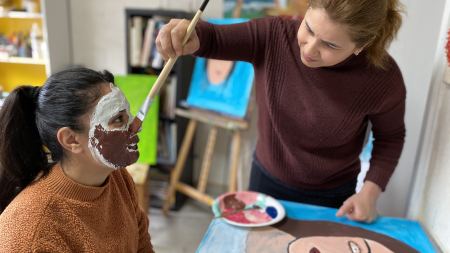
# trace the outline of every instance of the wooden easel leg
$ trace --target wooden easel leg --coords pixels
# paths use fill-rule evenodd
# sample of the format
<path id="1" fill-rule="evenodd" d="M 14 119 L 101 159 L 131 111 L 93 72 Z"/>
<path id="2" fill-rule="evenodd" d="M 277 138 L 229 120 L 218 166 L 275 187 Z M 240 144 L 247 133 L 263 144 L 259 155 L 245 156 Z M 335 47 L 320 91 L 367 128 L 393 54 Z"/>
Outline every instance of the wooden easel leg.
<path id="1" fill-rule="evenodd" d="M 236 191 L 237 187 L 237 173 L 239 162 L 239 158 L 241 138 L 240 132 L 239 130 L 235 130 L 233 134 L 231 146 L 230 163 L 229 185 L 229 192 L 233 192 Z"/>
<path id="2" fill-rule="evenodd" d="M 209 134 L 208 139 L 203 158 L 201 171 L 200 173 L 199 180 L 197 188 L 197 190 L 201 192 L 201 193 L 205 193 L 209 174 L 211 165 L 212 157 L 216 141 L 217 131 L 217 127 L 212 126 L 209 132 Z"/>
<path id="3" fill-rule="evenodd" d="M 197 124 L 197 121 L 191 119 L 189 122 L 183 141 L 174 169 L 171 174 L 170 183 L 169 187 L 163 207 L 163 212 L 166 216 L 169 210 L 175 199 L 175 193 L 178 182 L 184 168 L 187 156 L 188 155 Z"/>

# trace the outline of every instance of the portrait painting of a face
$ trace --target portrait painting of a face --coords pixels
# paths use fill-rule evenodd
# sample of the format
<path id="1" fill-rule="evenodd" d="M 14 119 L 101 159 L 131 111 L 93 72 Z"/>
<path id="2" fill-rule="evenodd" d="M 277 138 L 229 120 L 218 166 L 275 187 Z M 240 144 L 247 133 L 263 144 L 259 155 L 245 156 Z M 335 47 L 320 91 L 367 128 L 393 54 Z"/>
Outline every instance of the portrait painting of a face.
<path id="1" fill-rule="evenodd" d="M 418 222 L 406 219 L 391 217 L 382 217 L 372 224 L 359 223 L 335 217 L 336 209 L 319 207 L 285 201 L 281 201 L 287 212 L 287 217 L 275 225 L 252 228 L 245 228 L 231 225 L 221 219 L 215 219 L 211 223 L 197 250 L 198 253 L 214 252 L 219 253 L 231 252 L 252 253 L 380 253 L 416 253 L 421 252 L 434 253 L 438 252 L 427 235 Z"/>
<path id="2" fill-rule="evenodd" d="M 187 101 L 186 101 L 189 106 L 212 111 L 225 115 L 238 118 L 242 118 L 246 115 L 249 100 L 254 78 L 254 72 L 253 67 L 250 63 L 235 61 L 237 62 L 212 59 L 207 59 L 198 57 L 196 60 Z M 207 22 L 218 24 L 232 24 L 247 21 L 244 19 L 211 19 Z"/>

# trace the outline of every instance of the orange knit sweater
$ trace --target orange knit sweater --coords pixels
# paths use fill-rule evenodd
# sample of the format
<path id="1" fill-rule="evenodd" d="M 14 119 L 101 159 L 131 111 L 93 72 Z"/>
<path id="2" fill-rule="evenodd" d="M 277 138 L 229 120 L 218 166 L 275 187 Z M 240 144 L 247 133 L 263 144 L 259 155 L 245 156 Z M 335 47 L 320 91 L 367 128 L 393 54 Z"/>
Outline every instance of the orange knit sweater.
<path id="1" fill-rule="evenodd" d="M 67 177 L 59 165 L 53 167 L 49 175 L 36 181 L 22 191 L 10 204 L 0 216 L 0 252 L 59 252 L 153 252 L 148 231 L 148 218 L 138 205 L 134 183 L 125 169 L 113 171 L 102 187 L 90 187 L 79 184 Z"/>

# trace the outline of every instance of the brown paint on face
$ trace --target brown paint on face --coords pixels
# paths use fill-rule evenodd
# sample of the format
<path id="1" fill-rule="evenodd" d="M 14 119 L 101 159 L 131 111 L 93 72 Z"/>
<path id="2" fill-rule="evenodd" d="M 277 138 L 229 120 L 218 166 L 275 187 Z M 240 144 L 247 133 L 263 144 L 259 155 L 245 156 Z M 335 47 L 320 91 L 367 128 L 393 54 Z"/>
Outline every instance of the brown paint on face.
<path id="1" fill-rule="evenodd" d="M 96 148 L 104 158 L 104 159 L 118 168 L 122 168 L 127 166 L 137 161 L 139 153 L 137 149 L 137 144 L 139 139 L 135 132 L 130 130 L 124 131 L 123 130 L 107 131 L 100 125 L 96 125 L 94 133 L 94 137 L 90 141 L 92 146 Z"/>
<path id="2" fill-rule="evenodd" d="M 240 199 L 235 198 L 235 194 L 230 194 L 232 195 L 225 196 L 223 200 L 225 207 L 225 208 L 230 209 L 236 210 L 240 210 L 244 209 L 246 205 L 245 204 L 244 202 L 239 200 Z"/>

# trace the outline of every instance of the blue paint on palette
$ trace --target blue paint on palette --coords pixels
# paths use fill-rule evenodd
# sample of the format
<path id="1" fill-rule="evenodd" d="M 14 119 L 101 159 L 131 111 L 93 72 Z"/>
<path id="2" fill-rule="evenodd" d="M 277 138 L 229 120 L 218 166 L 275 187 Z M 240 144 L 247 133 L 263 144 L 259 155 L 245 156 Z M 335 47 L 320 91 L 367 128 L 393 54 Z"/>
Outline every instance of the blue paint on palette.
<path id="1" fill-rule="evenodd" d="M 265 210 L 266 213 L 273 219 L 277 217 L 278 213 L 276 208 L 271 206 L 268 206 Z"/>

